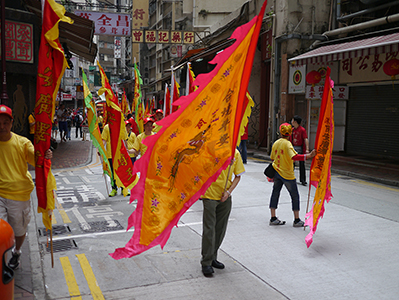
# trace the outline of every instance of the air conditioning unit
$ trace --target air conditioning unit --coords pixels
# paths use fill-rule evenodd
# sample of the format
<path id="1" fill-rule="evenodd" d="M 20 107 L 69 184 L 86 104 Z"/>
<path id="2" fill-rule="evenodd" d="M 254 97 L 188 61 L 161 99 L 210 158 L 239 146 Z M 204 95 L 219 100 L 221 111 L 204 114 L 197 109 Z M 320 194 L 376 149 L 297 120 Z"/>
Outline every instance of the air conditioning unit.
<path id="1" fill-rule="evenodd" d="M 148 78 L 144 78 L 143 83 L 144 85 L 148 85 L 149 83 L 149 79 Z"/>

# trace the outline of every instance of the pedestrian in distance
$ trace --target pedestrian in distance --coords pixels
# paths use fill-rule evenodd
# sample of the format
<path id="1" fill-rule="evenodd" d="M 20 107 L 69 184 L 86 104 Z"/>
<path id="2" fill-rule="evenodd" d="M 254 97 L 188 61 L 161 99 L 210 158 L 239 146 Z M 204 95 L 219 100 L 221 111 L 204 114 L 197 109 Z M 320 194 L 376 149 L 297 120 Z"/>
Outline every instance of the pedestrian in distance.
<path id="1" fill-rule="evenodd" d="M 34 184 L 31 175 L 28 171 L 28 163 L 35 167 L 35 157 L 33 144 L 26 138 L 11 131 L 13 124 L 12 110 L 8 107 L 4 105 L 0 105 L 0 200 L 0 218 L 8 222 L 13 229 L 15 236 L 15 246 L 12 251 L 12 256 L 7 265 L 14 270 L 18 268 L 20 263 L 21 248 L 25 239 L 27 226 L 30 220 L 30 211 L 31 207 L 30 200 L 30 195 L 34 188 Z M 49 148 L 45 153 L 45 159 L 52 159 L 52 152 Z"/>
<path id="2" fill-rule="evenodd" d="M 56 116 L 55 115 L 53 120 L 52 127 L 52 139 L 56 140 L 58 133 L 58 120 Z"/>
<path id="3" fill-rule="evenodd" d="M 224 264 L 217 260 L 217 256 L 218 250 L 223 241 L 226 231 L 229 217 L 232 205 L 232 199 L 231 195 L 241 179 L 241 176 L 245 171 L 241 156 L 238 150 L 236 148 L 234 158 L 231 162 L 229 167 L 222 171 L 217 180 L 213 182 L 201 198 L 203 203 L 203 226 L 201 258 L 202 273 L 207 277 L 213 276 L 214 270 L 213 268 L 221 269 L 225 268 Z M 233 181 L 232 178 L 233 174 L 235 175 Z"/>
<path id="4" fill-rule="evenodd" d="M 295 176 L 294 174 L 293 161 L 304 161 L 312 158 L 316 155 L 316 151 L 314 150 L 309 154 L 298 154 L 294 149 L 292 144 L 289 140 L 292 133 L 292 126 L 287 123 L 280 124 L 280 130 L 281 138 L 276 141 L 273 145 L 270 157 L 273 161 L 273 167 L 276 172 L 273 179 L 274 183 L 269 206 L 271 213 L 271 217 L 269 225 L 283 225 L 287 222 L 279 220 L 276 216 L 276 211 L 278 204 L 281 190 L 283 185 L 286 187 L 291 197 L 292 207 L 294 218 L 293 227 L 304 227 L 304 222 L 299 218 L 300 204 L 300 200 Z"/>
<path id="5" fill-rule="evenodd" d="M 81 113 L 80 112 L 76 115 L 75 119 L 76 117 L 76 125 L 75 138 L 78 138 L 78 133 L 80 130 L 80 138 L 83 138 L 82 123 L 83 125 L 83 117 Z"/>
<path id="6" fill-rule="evenodd" d="M 58 110 L 57 111 L 57 117 L 60 135 L 61 142 L 67 142 L 66 137 L 68 129 L 67 126 L 67 111 L 64 104 L 61 104 Z"/>
<path id="7" fill-rule="evenodd" d="M 299 115 L 295 115 L 292 120 L 291 123 L 293 127 L 293 132 L 291 137 L 291 141 L 294 147 L 294 150 L 299 154 L 309 154 L 309 142 L 307 134 L 305 128 L 301 126 L 302 119 Z M 303 161 L 299 161 L 300 179 L 301 184 L 305 186 L 307 185 L 306 179 L 305 162 Z"/>

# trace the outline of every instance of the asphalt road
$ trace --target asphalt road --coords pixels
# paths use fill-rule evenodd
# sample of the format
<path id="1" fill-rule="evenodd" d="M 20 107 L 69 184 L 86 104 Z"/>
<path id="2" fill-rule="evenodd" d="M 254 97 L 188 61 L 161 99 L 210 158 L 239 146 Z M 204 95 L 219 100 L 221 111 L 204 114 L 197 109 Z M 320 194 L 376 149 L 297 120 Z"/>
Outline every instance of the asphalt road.
<path id="1" fill-rule="evenodd" d="M 121 299 L 325 299 L 397 299 L 399 288 L 397 276 L 399 269 L 399 240 L 396 235 L 399 230 L 399 188 L 391 187 L 339 175 L 332 175 L 332 192 L 334 197 L 326 206 L 324 217 L 320 222 L 312 245 L 308 249 L 304 240 L 309 231 L 292 227 L 293 216 L 288 192 L 283 188 L 277 213 L 280 219 L 288 221 L 286 225 L 274 227 L 267 225 L 270 215 L 268 207 L 272 186 L 262 174 L 266 164 L 260 160 L 250 159 L 246 167 L 246 172 L 233 194 L 233 207 L 226 236 L 218 257 L 227 267 L 223 270 L 217 270 L 212 278 L 206 278 L 201 274 L 200 263 L 202 220 L 202 203 L 198 200 L 183 216 L 163 250 L 158 246 L 130 259 L 114 260 L 107 254 L 125 245 L 132 235 L 132 231 L 126 232 L 127 218 L 135 208 L 134 203 L 129 205 L 129 199 L 120 195 L 108 199 L 100 162 L 94 157 L 93 163 L 85 167 L 54 172 L 57 181 L 58 197 L 55 213 L 54 248 L 54 268 L 51 267 L 51 257 L 46 247 L 47 237 L 41 222 L 41 216 L 36 213 L 29 230 L 34 296 L 39 299 Z M 301 200 L 301 219 L 305 217 L 308 188 L 299 185 Z"/>

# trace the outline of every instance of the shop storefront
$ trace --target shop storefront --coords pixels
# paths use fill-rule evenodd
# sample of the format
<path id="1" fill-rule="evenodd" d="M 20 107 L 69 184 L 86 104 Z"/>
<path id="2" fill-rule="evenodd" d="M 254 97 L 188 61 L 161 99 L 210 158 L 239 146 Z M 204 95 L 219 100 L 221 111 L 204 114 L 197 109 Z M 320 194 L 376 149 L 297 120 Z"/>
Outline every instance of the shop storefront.
<path id="1" fill-rule="evenodd" d="M 391 74 L 399 74 L 399 32 L 388 35 L 344 43 L 325 46 L 288 60 L 294 64 L 293 68 L 306 67 L 306 75 L 315 70 L 322 76 L 326 65 L 332 69 L 331 78 L 335 81 L 334 98 L 335 139 L 334 146 L 334 151 L 343 151 L 348 154 L 399 159 L 399 134 L 397 129 L 399 125 L 399 81 Z M 322 80 L 314 86 L 307 84 L 305 94 L 308 104 L 308 130 L 310 134 L 310 142 L 314 143 L 314 137 L 317 127 L 319 100 L 323 82 Z"/>

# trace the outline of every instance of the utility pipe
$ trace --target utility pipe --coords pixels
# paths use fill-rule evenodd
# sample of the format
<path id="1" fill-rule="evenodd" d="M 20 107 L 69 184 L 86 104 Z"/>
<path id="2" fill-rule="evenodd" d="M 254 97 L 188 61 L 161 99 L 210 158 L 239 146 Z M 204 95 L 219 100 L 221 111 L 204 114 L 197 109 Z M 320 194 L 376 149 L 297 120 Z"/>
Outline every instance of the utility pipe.
<path id="1" fill-rule="evenodd" d="M 360 30 L 368 28 L 386 24 L 397 22 L 399 21 L 399 14 L 395 14 L 389 16 L 357 24 L 325 32 L 322 35 L 328 38 L 332 36 L 340 35 L 341 34 L 345 34 L 353 31 Z M 310 47 L 310 49 L 314 49 L 320 42 L 321 41 L 315 41 Z"/>
<path id="2" fill-rule="evenodd" d="M 386 8 L 397 5 L 399 4 L 399 1 L 393 1 L 395 2 L 390 2 L 376 7 L 370 8 L 350 14 L 342 16 L 342 17 L 337 15 L 337 20 L 340 21 L 344 21 L 348 19 L 362 15 Z"/>

